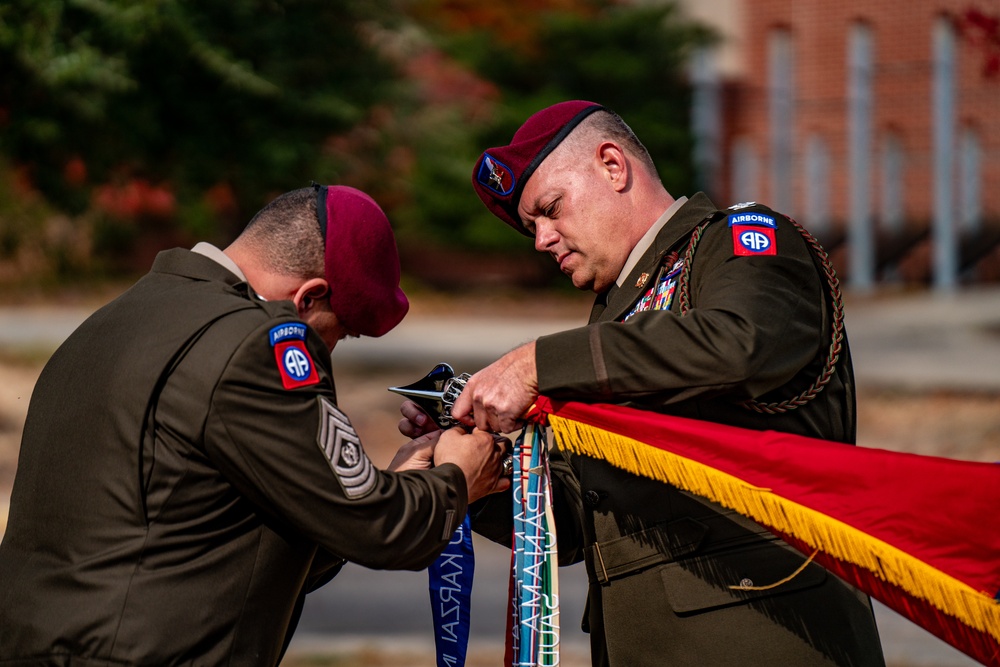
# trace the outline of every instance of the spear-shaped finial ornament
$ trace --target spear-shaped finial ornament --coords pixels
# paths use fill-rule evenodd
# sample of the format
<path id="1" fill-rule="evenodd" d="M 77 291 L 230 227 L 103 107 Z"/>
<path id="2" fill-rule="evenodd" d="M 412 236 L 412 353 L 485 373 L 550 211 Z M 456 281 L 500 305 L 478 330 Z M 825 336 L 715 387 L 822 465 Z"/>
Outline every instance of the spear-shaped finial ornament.
<path id="1" fill-rule="evenodd" d="M 389 387 L 388 390 L 413 400 L 444 430 L 462 424 L 450 416 L 452 408 L 470 376 L 467 372 L 456 376 L 452 367 L 446 363 L 438 363 L 426 376 L 414 383 L 400 387 Z"/>
<path id="2" fill-rule="evenodd" d="M 455 401 L 461 393 L 470 377 L 467 372 L 456 376 L 452 367 L 446 363 L 440 363 L 423 378 L 411 384 L 400 387 L 388 387 L 390 391 L 411 399 L 416 403 L 444 430 L 458 425 L 469 430 L 466 426 L 452 417 L 451 412 Z M 513 469 L 513 461 L 509 448 L 509 440 L 498 434 L 494 434 L 494 438 L 502 440 L 508 444 L 508 452 L 502 462 L 502 475 L 511 476 Z"/>

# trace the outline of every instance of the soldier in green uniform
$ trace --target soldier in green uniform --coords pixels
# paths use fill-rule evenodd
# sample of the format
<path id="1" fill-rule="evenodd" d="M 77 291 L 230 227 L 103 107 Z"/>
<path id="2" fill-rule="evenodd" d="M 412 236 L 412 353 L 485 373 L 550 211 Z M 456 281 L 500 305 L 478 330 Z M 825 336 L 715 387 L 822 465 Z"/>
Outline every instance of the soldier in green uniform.
<path id="1" fill-rule="evenodd" d="M 856 439 L 854 383 L 837 282 L 825 254 L 804 230 L 783 214 L 751 202 L 720 210 L 703 194 L 675 199 L 663 187 L 649 153 L 618 115 L 598 104 L 572 100 L 541 110 L 524 123 L 508 145 L 486 150 L 472 172 L 475 192 L 496 216 L 533 240 L 537 251 L 549 254 L 578 289 L 595 291 L 597 297 L 587 326 L 545 336 L 514 350 L 470 378 L 451 414 L 488 431 L 511 432 L 537 395 L 591 402 L 609 402 L 752 429 L 770 429 L 851 444 Z M 597 460 L 554 453 L 552 464 L 559 552 L 563 564 L 585 561 L 590 583 L 584 628 L 591 634 L 593 664 L 621 667 L 791 665 L 883 666 L 884 662 L 869 599 L 813 562 L 783 584 L 776 585 L 804 564 L 804 556 L 757 524 L 668 485 L 633 476 Z M 492 496 L 473 506 L 474 528 L 499 542 L 510 543 L 510 497 Z M 403 417 L 415 417 L 410 404 Z"/>
<path id="2" fill-rule="evenodd" d="M 488 433 L 454 430 L 403 445 L 386 472 L 372 465 L 347 415 L 338 408 L 329 351 L 346 335 L 382 336 L 402 319 L 409 305 L 399 286 L 399 260 L 388 219 L 372 198 L 354 188 L 314 186 L 282 195 L 263 209 L 225 252 L 207 244 L 159 253 L 149 274 L 82 324 L 55 353 L 42 372 L 31 398 L 12 495 L 9 522 L 0 550 L 0 665 L 276 665 L 294 630 L 305 594 L 331 579 L 346 559 L 371 568 L 423 569 L 437 557 L 466 513 L 467 503 L 508 484 L 500 479 L 502 448 Z"/>

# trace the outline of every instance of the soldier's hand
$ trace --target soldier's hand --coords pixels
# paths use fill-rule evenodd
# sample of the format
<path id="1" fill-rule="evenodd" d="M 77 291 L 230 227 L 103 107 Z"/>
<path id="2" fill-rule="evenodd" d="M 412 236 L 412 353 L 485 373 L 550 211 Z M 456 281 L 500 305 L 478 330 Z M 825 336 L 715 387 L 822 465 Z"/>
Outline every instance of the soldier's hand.
<path id="1" fill-rule="evenodd" d="M 398 424 L 398 430 L 405 436 L 411 438 L 417 438 L 428 433 L 431 433 L 440 429 L 437 423 L 413 401 L 407 400 L 401 405 L 400 410 L 403 417 Z"/>
<path id="2" fill-rule="evenodd" d="M 453 463 L 459 466 L 465 475 L 468 488 L 468 498 L 470 503 L 491 493 L 507 490 L 512 481 L 503 475 L 503 460 L 506 455 L 506 439 L 496 438 L 492 434 L 477 429 L 468 434 L 462 427 L 455 427 L 441 433 L 440 438 L 434 450 L 433 458 L 435 464 Z"/>
<path id="3" fill-rule="evenodd" d="M 492 364 L 471 376 L 452 408 L 452 416 L 464 424 L 497 433 L 510 433 L 517 430 L 524 414 L 538 396 L 537 369 L 535 359 L 535 342 L 530 342 L 508 353 Z"/>
<path id="4" fill-rule="evenodd" d="M 386 470 L 394 472 L 401 472 L 407 470 L 427 470 L 434 467 L 434 448 L 442 433 L 439 429 L 410 440 L 400 448 Z"/>

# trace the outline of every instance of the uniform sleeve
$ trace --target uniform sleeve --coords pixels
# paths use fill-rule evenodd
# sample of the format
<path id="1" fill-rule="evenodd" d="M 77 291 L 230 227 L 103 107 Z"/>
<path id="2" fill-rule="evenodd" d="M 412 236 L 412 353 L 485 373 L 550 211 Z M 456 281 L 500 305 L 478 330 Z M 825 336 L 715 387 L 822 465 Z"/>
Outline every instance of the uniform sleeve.
<path id="1" fill-rule="evenodd" d="M 540 393 L 553 397 L 663 405 L 699 398 L 726 396 L 738 401 L 758 397 L 785 384 L 814 359 L 825 343 L 824 314 L 825 302 L 820 277 L 802 236 L 785 218 L 779 218 L 775 256 L 736 256 L 732 232 L 723 221 L 708 226 L 695 253 L 690 285 L 691 309 L 683 317 L 673 310 L 640 312 L 623 322 L 600 322 L 537 339 L 536 349 Z"/>
<path id="2" fill-rule="evenodd" d="M 279 370 L 280 357 L 271 343 L 274 321 L 250 334 L 235 350 L 214 392 L 206 428 L 206 451 L 230 482 L 267 517 L 320 545 L 323 550 L 368 567 L 384 569 L 423 569 L 443 550 L 466 510 L 467 494 L 463 472 L 456 466 L 448 463 L 429 471 L 381 472 L 369 460 L 349 418 L 335 405 L 327 350 L 312 330 L 292 354 L 293 372 Z"/>

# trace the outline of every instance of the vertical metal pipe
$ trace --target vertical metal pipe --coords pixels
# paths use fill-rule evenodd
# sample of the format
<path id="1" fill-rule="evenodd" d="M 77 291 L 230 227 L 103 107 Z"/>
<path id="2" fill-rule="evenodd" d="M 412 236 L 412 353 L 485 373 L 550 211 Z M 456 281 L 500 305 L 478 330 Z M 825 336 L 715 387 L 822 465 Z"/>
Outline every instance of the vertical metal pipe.
<path id="1" fill-rule="evenodd" d="M 933 247 L 933 286 L 938 291 L 945 292 L 953 290 L 957 285 L 959 263 L 957 233 L 953 212 L 954 204 L 953 180 L 955 156 L 955 88 L 956 52 L 954 28 L 946 17 L 939 17 L 933 29 L 933 84 L 932 97 L 933 133 L 934 217 L 932 229 Z"/>
<path id="2" fill-rule="evenodd" d="M 791 36 L 786 29 L 772 30 L 769 42 L 769 66 L 768 79 L 769 101 L 770 171 L 769 206 L 789 215 L 795 215 L 792 205 L 792 169 L 794 126 L 793 112 L 794 92 L 794 54 Z"/>
<path id="3" fill-rule="evenodd" d="M 873 54 L 871 30 L 867 25 L 858 22 L 850 29 L 848 45 L 848 120 L 849 218 L 848 232 L 849 238 L 849 281 L 852 288 L 859 291 L 871 291 L 875 281 L 875 238 L 871 204 L 872 114 L 873 101 L 872 96 Z"/>

